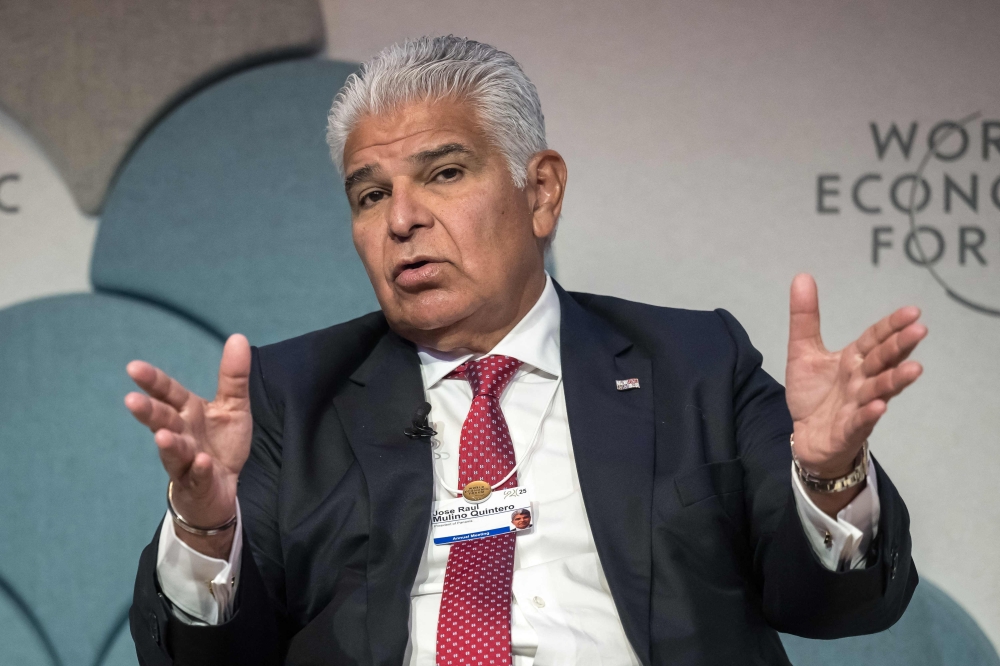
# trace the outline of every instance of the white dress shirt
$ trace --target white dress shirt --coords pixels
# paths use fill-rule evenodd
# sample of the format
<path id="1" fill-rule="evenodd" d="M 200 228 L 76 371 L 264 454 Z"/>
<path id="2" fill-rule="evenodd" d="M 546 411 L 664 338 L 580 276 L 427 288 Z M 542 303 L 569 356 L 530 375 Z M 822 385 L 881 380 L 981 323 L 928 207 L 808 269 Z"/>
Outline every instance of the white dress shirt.
<path id="1" fill-rule="evenodd" d="M 518 485 L 528 487 L 534 496 L 532 531 L 518 534 L 512 583 L 513 596 L 511 633 L 514 666 L 633 665 L 641 664 L 626 638 L 599 559 L 580 490 L 561 379 L 560 332 L 561 308 L 550 277 L 536 305 L 490 353 L 514 357 L 523 362 L 500 399 L 518 462 Z M 230 617 L 238 572 L 231 563 L 240 563 L 240 522 L 229 561 L 203 556 L 176 538 L 169 515 L 164 520 L 158 549 L 157 572 L 161 587 L 184 621 L 215 624 Z M 474 355 L 450 355 L 418 348 L 425 394 L 432 407 L 429 418 L 438 434 L 432 440 L 435 478 L 434 497 L 438 501 L 455 497 L 445 489 L 457 487 L 460 432 L 473 398 L 468 381 L 444 377 Z M 826 567 L 833 570 L 859 566 L 878 525 L 879 505 L 874 470 L 870 468 L 867 487 L 833 519 L 815 507 L 793 473 L 793 489 L 797 510 L 814 551 Z M 435 546 L 429 536 L 411 592 L 410 632 L 406 660 L 411 666 L 434 666 L 436 657 L 436 632 L 449 546 Z M 536 427 L 539 437 L 529 454 Z"/>

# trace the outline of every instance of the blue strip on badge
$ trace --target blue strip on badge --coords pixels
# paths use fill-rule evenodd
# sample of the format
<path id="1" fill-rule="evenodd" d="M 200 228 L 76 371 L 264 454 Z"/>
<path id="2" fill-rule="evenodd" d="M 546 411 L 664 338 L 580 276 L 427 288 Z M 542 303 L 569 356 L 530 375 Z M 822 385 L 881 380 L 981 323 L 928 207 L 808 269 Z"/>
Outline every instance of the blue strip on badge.
<path id="1" fill-rule="evenodd" d="M 466 534 L 442 537 L 434 539 L 434 545 L 443 545 L 463 541 L 478 539 L 516 531 L 512 526 L 505 526 L 499 528 Z"/>

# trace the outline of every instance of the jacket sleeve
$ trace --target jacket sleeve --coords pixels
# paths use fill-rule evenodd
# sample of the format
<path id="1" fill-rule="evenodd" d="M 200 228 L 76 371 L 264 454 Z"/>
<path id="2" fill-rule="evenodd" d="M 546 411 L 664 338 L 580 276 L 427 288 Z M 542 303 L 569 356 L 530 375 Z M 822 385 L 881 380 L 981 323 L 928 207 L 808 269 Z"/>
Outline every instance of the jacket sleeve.
<path id="1" fill-rule="evenodd" d="M 736 350 L 733 384 L 734 413 L 737 444 L 744 468 L 746 504 L 751 526 L 753 572 L 760 590 L 765 618 L 775 630 L 810 638 L 829 639 L 879 632 L 892 626 L 905 611 L 919 578 L 911 558 L 909 518 L 904 502 L 877 461 L 875 465 L 881 511 L 877 536 L 870 546 L 865 567 L 841 572 L 831 571 L 820 562 L 809 543 L 796 510 L 792 488 L 789 437 L 792 427 L 783 388 L 761 368 L 762 358 L 737 320 L 724 310 L 716 310 L 728 329 Z"/>
<path id="2" fill-rule="evenodd" d="M 281 422 L 265 388 L 259 350 L 253 348 L 250 382 L 251 405 L 254 423 L 250 456 L 240 475 L 238 491 L 244 523 L 240 578 L 232 617 L 225 623 L 212 626 L 186 624 L 174 615 L 157 582 L 156 560 L 160 529 L 141 554 L 132 605 L 129 613 L 130 627 L 140 664 L 144 666 L 196 666 L 253 665 L 268 666 L 282 664 L 289 634 L 284 611 L 283 570 L 277 523 L 277 490 L 281 457 Z"/>

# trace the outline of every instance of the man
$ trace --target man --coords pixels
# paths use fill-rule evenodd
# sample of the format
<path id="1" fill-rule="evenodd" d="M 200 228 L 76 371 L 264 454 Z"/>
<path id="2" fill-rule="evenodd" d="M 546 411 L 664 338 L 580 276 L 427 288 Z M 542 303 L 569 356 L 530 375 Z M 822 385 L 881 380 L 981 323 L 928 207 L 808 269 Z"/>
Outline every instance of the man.
<path id="1" fill-rule="evenodd" d="M 531 524 L 531 517 L 529 509 L 520 509 L 513 512 L 511 521 L 514 527 L 518 530 L 523 530 L 529 528 Z"/>
<path id="2" fill-rule="evenodd" d="M 140 661 L 145 664 L 787 664 L 776 630 L 824 639 L 883 630 L 899 619 L 917 583 L 904 504 L 881 468 L 867 457 L 866 440 L 890 399 L 915 380 L 922 368 L 906 358 L 926 333 L 915 307 L 898 309 L 840 352 L 827 352 L 820 341 L 816 286 L 808 275 L 792 282 L 787 393 L 760 368 L 761 357 L 729 313 L 684 311 L 565 291 L 543 272 L 543 259 L 561 211 L 568 171 L 560 154 L 546 148 L 541 108 L 534 88 L 510 56 L 482 43 L 451 37 L 408 42 L 385 49 L 344 85 L 331 110 L 329 140 L 351 204 L 353 237 L 382 310 L 347 323 L 256 350 L 237 334 L 225 344 L 215 401 L 204 401 L 146 362 L 132 362 L 127 372 L 146 393 L 129 393 L 125 404 L 153 433 L 170 480 L 169 513 L 141 558 L 130 619 Z M 431 511 L 523 487 L 533 493 L 534 529 L 437 546 Z"/>

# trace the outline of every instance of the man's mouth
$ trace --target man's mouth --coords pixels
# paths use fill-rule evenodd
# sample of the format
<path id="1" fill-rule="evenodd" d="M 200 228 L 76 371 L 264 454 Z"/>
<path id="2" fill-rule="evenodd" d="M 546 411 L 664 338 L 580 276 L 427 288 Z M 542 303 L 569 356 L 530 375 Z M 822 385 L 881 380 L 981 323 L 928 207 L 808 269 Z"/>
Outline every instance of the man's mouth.
<path id="1" fill-rule="evenodd" d="M 404 266 L 404 270 L 410 270 L 417 269 L 431 262 L 423 260 L 407 264 Z"/>
<path id="2" fill-rule="evenodd" d="M 394 274 L 394 281 L 403 289 L 420 287 L 437 275 L 443 263 L 427 258 L 417 258 L 413 261 L 402 262 L 395 267 Z"/>

